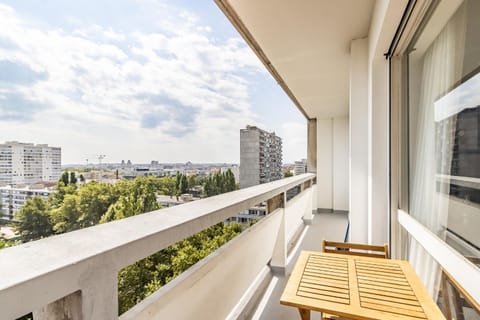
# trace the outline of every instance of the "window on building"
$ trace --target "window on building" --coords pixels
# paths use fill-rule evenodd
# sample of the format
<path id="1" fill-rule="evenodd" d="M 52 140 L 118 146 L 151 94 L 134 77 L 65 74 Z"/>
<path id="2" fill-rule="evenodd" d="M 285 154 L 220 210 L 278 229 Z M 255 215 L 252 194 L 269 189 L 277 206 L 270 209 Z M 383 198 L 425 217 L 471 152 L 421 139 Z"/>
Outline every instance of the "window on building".
<path id="1" fill-rule="evenodd" d="M 453 13 L 439 29 L 438 23 L 427 23 L 410 47 L 408 76 L 409 116 L 409 211 L 417 219 L 463 254 L 479 256 L 480 250 L 480 235 L 477 230 L 480 225 L 480 35 L 480 2 L 476 0 L 465 0 Z"/>
<path id="2" fill-rule="evenodd" d="M 457 2 L 447 1 L 435 2 L 422 26 L 414 36 L 407 50 L 406 59 L 408 67 L 406 96 L 408 108 L 403 109 L 407 113 L 408 150 L 408 211 L 411 215 L 454 249 L 469 259 L 474 260 L 480 257 L 480 179 L 480 32 L 480 0 L 466 0 Z M 435 294 L 439 292 L 440 268 L 412 237 L 408 250 L 417 272 L 426 281 L 427 288 Z"/>

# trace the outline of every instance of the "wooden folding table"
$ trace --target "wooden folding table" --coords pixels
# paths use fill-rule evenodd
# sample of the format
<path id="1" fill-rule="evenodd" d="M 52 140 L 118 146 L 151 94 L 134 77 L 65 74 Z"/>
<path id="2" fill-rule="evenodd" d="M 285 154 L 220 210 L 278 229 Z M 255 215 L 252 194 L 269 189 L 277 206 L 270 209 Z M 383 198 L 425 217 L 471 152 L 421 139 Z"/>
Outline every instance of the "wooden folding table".
<path id="1" fill-rule="evenodd" d="M 302 251 L 281 298 L 280 303 L 298 308 L 303 320 L 310 319 L 310 310 L 323 312 L 351 319 L 396 319 L 400 320 L 413 319 L 429 319 L 436 320 L 445 318 L 436 304 L 428 294 L 425 288 L 411 266 L 407 261 L 354 256 L 340 254 Z"/>

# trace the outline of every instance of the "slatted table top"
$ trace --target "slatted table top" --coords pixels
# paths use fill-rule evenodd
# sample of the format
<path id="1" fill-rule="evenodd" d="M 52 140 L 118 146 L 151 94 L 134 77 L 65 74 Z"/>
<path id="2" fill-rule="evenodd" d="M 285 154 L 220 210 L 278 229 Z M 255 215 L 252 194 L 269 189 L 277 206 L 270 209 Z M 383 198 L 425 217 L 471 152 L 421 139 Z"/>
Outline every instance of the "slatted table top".
<path id="1" fill-rule="evenodd" d="M 353 319 L 445 319 L 438 307 L 429 295 L 408 261 L 363 257 L 319 252 L 303 251 L 300 256 L 280 300 L 281 304 L 292 306 L 305 310 L 314 310 L 342 316 Z"/>

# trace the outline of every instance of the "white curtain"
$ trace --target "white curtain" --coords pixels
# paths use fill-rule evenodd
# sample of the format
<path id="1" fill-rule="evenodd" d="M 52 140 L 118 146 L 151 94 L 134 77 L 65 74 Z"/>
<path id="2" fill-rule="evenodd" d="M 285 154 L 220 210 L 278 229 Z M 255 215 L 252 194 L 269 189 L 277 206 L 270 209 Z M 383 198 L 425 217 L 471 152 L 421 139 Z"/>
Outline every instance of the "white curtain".
<path id="1" fill-rule="evenodd" d="M 440 190 L 437 190 L 437 174 L 441 172 L 438 167 L 450 168 L 452 155 L 453 141 L 452 128 L 456 127 L 454 119 L 440 126 L 436 125 L 434 102 L 443 95 L 461 78 L 465 41 L 466 22 L 465 8 L 463 4 L 436 38 L 424 54 L 421 81 L 419 101 L 418 105 L 411 105 L 410 108 L 418 108 L 417 113 L 415 136 L 410 138 L 410 147 L 412 151 L 410 199 L 410 214 L 437 235 L 445 239 L 445 231 L 448 215 L 448 184 L 440 184 Z M 421 245 L 412 238 L 409 247 L 409 260 L 433 297 L 438 294 L 439 267 L 433 258 L 431 258 Z M 442 172 L 448 176 L 450 172 Z"/>

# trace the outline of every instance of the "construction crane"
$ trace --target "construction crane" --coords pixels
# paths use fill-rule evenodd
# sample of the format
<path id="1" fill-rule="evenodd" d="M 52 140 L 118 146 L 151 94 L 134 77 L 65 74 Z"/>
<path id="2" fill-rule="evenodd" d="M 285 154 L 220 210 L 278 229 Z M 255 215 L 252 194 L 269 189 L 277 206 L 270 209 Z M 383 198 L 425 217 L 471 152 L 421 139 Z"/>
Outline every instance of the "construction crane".
<path id="1" fill-rule="evenodd" d="M 102 162 L 103 159 L 106 158 L 106 155 L 102 154 L 91 154 L 87 156 L 92 156 L 96 158 L 98 160 L 98 164 L 99 168 L 101 168 Z M 86 163 L 88 167 L 89 160 L 90 159 L 86 158 Z"/>
<path id="2" fill-rule="evenodd" d="M 107 156 L 105 155 L 96 155 L 98 160 L 99 166 L 99 168 L 101 168 L 102 160 Z"/>

